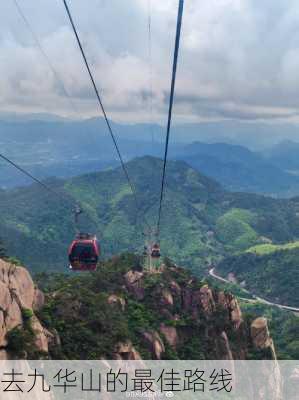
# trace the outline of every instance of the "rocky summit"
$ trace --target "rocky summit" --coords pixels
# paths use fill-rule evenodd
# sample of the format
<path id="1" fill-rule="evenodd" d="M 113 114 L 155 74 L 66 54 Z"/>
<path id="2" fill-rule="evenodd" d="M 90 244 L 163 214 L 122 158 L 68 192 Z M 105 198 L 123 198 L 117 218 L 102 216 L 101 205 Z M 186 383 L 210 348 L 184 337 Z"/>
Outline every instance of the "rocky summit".
<path id="1" fill-rule="evenodd" d="M 27 270 L 2 260 L 0 262 L 0 332 L 1 358 L 51 358 L 74 359 L 122 359 L 126 360 L 149 359 L 243 359 L 255 357 L 266 358 L 275 358 L 275 351 L 265 319 L 249 321 L 243 317 L 237 299 L 230 293 L 213 289 L 205 282 L 193 277 L 185 270 L 169 263 L 153 271 L 145 271 L 141 269 L 135 256 L 127 254 L 112 259 L 104 263 L 96 273 L 71 276 L 41 274 L 37 279 L 44 292 L 37 288 Z"/>

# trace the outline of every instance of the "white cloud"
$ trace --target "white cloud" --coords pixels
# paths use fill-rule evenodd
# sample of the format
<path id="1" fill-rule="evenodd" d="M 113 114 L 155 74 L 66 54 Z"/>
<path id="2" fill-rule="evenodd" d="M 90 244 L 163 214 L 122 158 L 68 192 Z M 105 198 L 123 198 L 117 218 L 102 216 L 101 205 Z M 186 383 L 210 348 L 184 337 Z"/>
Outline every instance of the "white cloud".
<path id="1" fill-rule="evenodd" d="M 177 80 L 177 102 L 175 108 L 176 119 L 227 118 L 251 119 L 295 118 L 298 109 L 299 63 L 299 6 L 296 0 L 212 0 L 208 1 L 188 0 L 185 5 L 181 50 Z M 69 0 L 70 6 L 104 101 L 109 116 L 121 120 L 148 120 L 149 67 L 148 60 L 148 18 L 149 0 Z M 65 115 L 71 113 L 71 108 L 60 87 L 35 45 L 11 0 L 1 4 L 0 21 L 0 103 L 2 109 L 55 112 Z M 96 102 L 73 35 L 60 0 L 18 0 L 45 50 L 62 79 L 75 104 L 82 116 L 95 114 L 97 109 Z M 154 116 L 158 121 L 166 116 L 177 8 L 177 0 L 151 0 L 152 18 L 152 63 Z"/>

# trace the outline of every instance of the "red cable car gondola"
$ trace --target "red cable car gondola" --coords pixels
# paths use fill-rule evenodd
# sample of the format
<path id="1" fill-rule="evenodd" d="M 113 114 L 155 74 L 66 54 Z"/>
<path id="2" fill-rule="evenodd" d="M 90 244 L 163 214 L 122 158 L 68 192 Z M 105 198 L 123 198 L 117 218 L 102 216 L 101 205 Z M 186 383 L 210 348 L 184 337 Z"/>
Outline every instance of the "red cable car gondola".
<path id="1" fill-rule="evenodd" d="M 74 271 L 95 271 L 97 267 L 97 263 L 100 255 L 100 250 L 98 242 L 96 237 L 88 234 L 83 234 L 81 232 L 71 244 L 69 248 L 69 254 L 70 269 Z"/>
<path id="2" fill-rule="evenodd" d="M 151 251 L 151 257 L 154 258 L 160 258 L 161 254 L 160 253 L 160 248 L 159 244 L 156 243 L 152 246 Z"/>

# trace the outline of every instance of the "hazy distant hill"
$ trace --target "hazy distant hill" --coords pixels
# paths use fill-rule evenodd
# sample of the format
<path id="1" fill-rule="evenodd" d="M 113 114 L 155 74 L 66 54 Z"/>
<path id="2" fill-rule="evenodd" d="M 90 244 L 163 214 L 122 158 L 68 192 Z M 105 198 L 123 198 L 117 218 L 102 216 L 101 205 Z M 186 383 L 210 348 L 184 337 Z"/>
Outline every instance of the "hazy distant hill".
<path id="1" fill-rule="evenodd" d="M 118 165 L 118 159 L 104 121 L 100 118 L 81 121 L 73 121 L 43 114 L 21 117 L 8 116 L 0 122 L 0 144 L 2 153 L 29 170 L 32 174 L 41 179 L 51 177 L 66 178 L 86 173 L 98 171 Z M 261 193 L 283 197 L 288 197 L 299 194 L 299 177 L 288 173 L 285 169 L 285 164 L 269 160 L 243 146 L 217 142 L 213 143 L 195 142 L 191 144 L 182 143 L 176 138 L 187 140 L 198 133 L 198 137 L 211 142 L 215 141 L 215 135 L 209 133 L 212 129 L 210 125 L 190 125 L 173 127 L 170 149 L 170 156 L 174 159 L 180 159 L 186 161 L 200 172 L 221 182 L 227 190 Z M 112 122 L 124 160 L 128 161 L 136 157 L 147 155 L 161 157 L 163 153 L 163 142 L 165 135 L 164 128 L 158 125 L 138 124 L 117 124 Z M 30 180 L 0 160 L 0 187 L 7 188 L 30 184 Z M 294 160 L 299 152 L 294 151 Z M 154 136 L 154 144 L 151 140 L 152 132 Z"/>
<path id="2" fill-rule="evenodd" d="M 274 165 L 282 169 L 290 171 L 298 175 L 299 173 L 299 143 L 289 140 L 285 140 L 271 148 L 270 150 L 264 152 L 268 160 Z"/>
<path id="3" fill-rule="evenodd" d="M 228 189 L 234 191 L 252 192 L 289 197 L 299 193 L 299 177 L 292 175 L 270 161 L 267 160 L 257 153 L 251 151 L 245 147 L 241 146 L 224 143 L 217 143 L 211 144 L 205 143 L 196 142 L 185 147 L 177 156 L 185 161 L 199 171 L 219 181 Z M 299 149 L 297 149 L 297 157 L 299 154 Z"/>
<path id="4" fill-rule="evenodd" d="M 118 161 L 118 157 L 105 124 L 102 119 L 92 119 L 85 121 L 34 121 L 30 120 L 18 122 L 0 121 L 0 144 L 2 153 L 27 169 L 38 178 L 57 177 L 68 177 L 90 172 L 98 171 L 107 167 L 115 166 Z M 146 154 L 161 155 L 163 150 L 162 145 L 153 146 L 151 142 L 144 141 L 144 131 L 141 125 L 118 125 L 112 123 L 120 137 L 118 141 L 124 160 L 128 160 Z M 28 184 L 29 180 L 4 162 L 0 160 L 0 187 L 13 187 Z M 140 129 L 140 139 L 130 139 L 129 131 L 135 132 L 135 137 Z"/>

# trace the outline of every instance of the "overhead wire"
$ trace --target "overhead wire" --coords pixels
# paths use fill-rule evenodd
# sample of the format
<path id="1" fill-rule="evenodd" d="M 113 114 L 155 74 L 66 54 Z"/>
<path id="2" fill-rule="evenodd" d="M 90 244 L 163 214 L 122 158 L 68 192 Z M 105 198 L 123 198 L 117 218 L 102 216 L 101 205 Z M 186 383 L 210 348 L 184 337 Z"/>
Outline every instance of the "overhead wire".
<path id="1" fill-rule="evenodd" d="M 58 83 L 64 95 L 67 99 L 73 111 L 77 116 L 78 112 L 77 108 L 60 75 L 57 71 L 47 54 L 40 41 L 37 35 L 32 27 L 30 22 L 24 12 L 18 1 L 19 0 L 12 0 L 18 13 L 31 35 L 34 41 L 36 46 L 42 55 L 45 61 L 53 75 L 55 79 Z M 6 157 L 4 155 L 0 155 L 2 159 L 8 162 L 20 171 L 26 175 L 34 181 L 53 193 L 58 194 L 54 190 L 50 188 L 41 181 L 25 170 L 17 164 L 10 160 Z M 78 203 L 76 203 L 74 211 L 76 216 L 75 218 L 77 221 L 77 216 L 79 212 L 82 212 L 82 210 Z"/>
<path id="2" fill-rule="evenodd" d="M 122 168 L 132 193 L 137 211 L 139 214 L 141 211 L 141 207 L 140 207 L 135 188 L 131 179 L 127 168 L 124 161 L 115 135 L 109 120 L 100 95 L 98 88 L 96 84 L 90 67 L 86 56 L 80 39 L 70 10 L 68 4 L 66 0 L 62 0 L 67 14 L 80 51 L 92 85 L 102 113 L 115 148 Z M 149 225 L 144 215 L 144 220 L 147 226 Z"/>
<path id="3" fill-rule="evenodd" d="M 163 200 L 164 200 L 166 171 L 168 151 L 169 145 L 170 131 L 172 118 L 172 114 L 174 95 L 176 78 L 177 66 L 179 51 L 182 21 L 184 6 L 184 0 L 179 0 L 177 20 L 176 31 L 175 44 L 173 60 L 172 76 L 171 81 L 171 88 L 170 93 L 168 114 L 167 127 L 165 145 L 163 165 L 163 170 L 162 175 L 160 196 L 156 234 L 159 239 L 160 231 L 161 219 Z"/>
<path id="4" fill-rule="evenodd" d="M 149 70 L 149 100 L 150 128 L 150 132 L 151 136 L 152 148 L 153 154 L 154 152 L 154 141 L 153 120 L 153 79 L 152 58 L 152 27 L 151 29 L 152 21 L 152 5 L 151 0 L 148 0 L 148 48 Z"/>
<path id="5" fill-rule="evenodd" d="M 0 153 L 0 158 L 11 165 L 25 175 L 38 184 L 50 193 L 55 196 L 59 198 L 65 203 L 68 201 L 69 205 L 73 205 L 73 211 L 79 206 L 78 203 L 74 202 L 69 199 L 68 199 L 61 193 L 55 190 L 33 175 L 26 170 L 18 164 L 17 164 L 10 159 L 4 155 Z"/>

